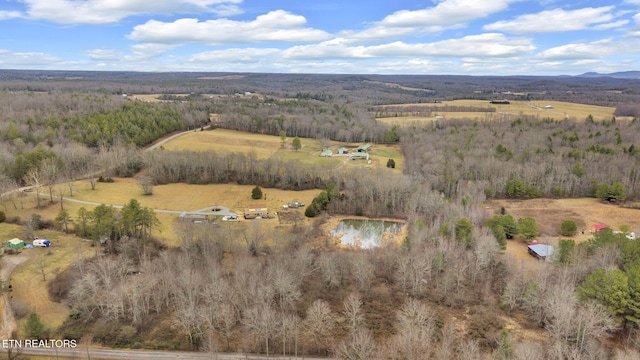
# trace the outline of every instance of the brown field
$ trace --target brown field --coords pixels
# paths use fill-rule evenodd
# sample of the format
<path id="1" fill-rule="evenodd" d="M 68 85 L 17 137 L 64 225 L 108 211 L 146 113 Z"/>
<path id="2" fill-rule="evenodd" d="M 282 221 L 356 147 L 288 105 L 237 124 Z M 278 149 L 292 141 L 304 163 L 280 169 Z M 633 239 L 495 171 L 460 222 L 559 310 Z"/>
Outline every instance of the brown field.
<path id="1" fill-rule="evenodd" d="M 474 120 L 504 120 L 511 121 L 522 115 L 529 115 L 560 120 L 567 118 L 574 118 L 578 120 L 582 120 L 586 119 L 588 115 L 592 115 L 595 120 L 611 119 L 614 115 L 615 108 L 556 101 L 534 101 L 530 102 L 520 101 L 511 101 L 509 105 L 492 104 L 488 101 L 484 100 L 457 100 L 453 101 L 444 101 L 439 104 L 425 103 L 427 104 L 407 104 L 407 106 L 418 106 L 436 108 L 439 106 L 471 106 L 485 108 L 495 108 L 496 112 L 435 112 L 430 117 L 420 116 L 407 116 L 378 118 L 378 120 L 391 125 L 401 125 L 416 121 L 431 121 L 436 120 L 436 116 L 441 116 L 445 119 L 450 118 L 466 118 Z M 546 105 L 551 105 L 552 109 L 545 109 Z"/>
<path id="2" fill-rule="evenodd" d="M 65 269 L 71 264 L 87 257 L 95 253 L 95 248 L 91 248 L 90 244 L 72 235 L 68 235 L 55 231 L 42 230 L 35 233 L 41 238 L 52 240 L 52 246 L 48 248 L 23 249 L 21 255 L 4 255 L 8 257 L 23 257 L 27 259 L 16 267 L 10 278 L 10 283 L 12 287 L 12 297 L 19 300 L 25 305 L 29 312 L 36 312 L 47 326 L 54 328 L 60 325 L 67 318 L 68 310 L 64 305 L 50 301 L 47 284 L 54 279 L 57 273 Z M 17 229 L 10 229 L 16 225 L 6 224 L 0 224 L 0 232 L 5 233 L 8 226 L 10 232 L 15 234 Z M 22 326 L 26 318 L 18 321 L 18 334 L 22 335 Z M 21 235 L 17 237 L 28 243 L 32 242 Z M 45 276 L 41 275 L 44 271 Z"/>
<path id="3" fill-rule="evenodd" d="M 262 189 L 267 200 L 251 200 L 251 191 L 255 185 L 222 184 L 208 185 L 176 184 L 162 185 L 153 187 L 153 195 L 149 196 L 142 195 L 142 191 L 136 180 L 131 178 L 116 178 L 114 183 L 98 183 L 95 191 L 90 189 L 89 181 L 78 181 L 74 189 L 74 200 L 91 202 L 93 205 L 66 200 L 63 204 L 74 219 L 80 206 L 90 210 L 98 204 L 105 204 L 119 206 L 124 205 L 132 199 L 136 199 L 143 207 L 161 210 L 171 210 L 177 213 L 156 213 L 162 225 L 153 235 L 169 245 L 178 245 L 176 236 L 173 230 L 173 224 L 180 212 L 185 211 L 189 212 L 217 205 L 226 207 L 237 213 L 242 214 L 245 208 L 254 203 L 266 203 L 270 212 L 281 210 L 281 205 L 293 200 L 297 200 L 309 204 L 320 190 L 291 191 L 267 188 Z M 43 219 L 53 219 L 60 210 L 58 199 L 54 204 L 35 210 L 35 193 L 29 193 L 23 200 L 24 210 L 13 210 L 9 208 L 8 217 L 16 216 L 29 217 L 33 213 L 40 214 Z M 42 204 L 49 204 L 49 198 L 42 195 Z M 268 224 L 278 224 L 276 219 L 262 222 Z"/>
<path id="4" fill-rule="evenodd" d="M 581 198 L 577 199 L 544 199 L 522 200 L 491 200 L 484 205 L 488 216 L 492 216 L 499 213 L 501 206 L 505 208 L 507 214 L 511 214 L 516 219 L 530 216 L 535 218 L 541 234 L 537 240 L 555 245 L 560 238 L 570 238 L 579 243 L 587 240 L 592 237 L 590 230 L 593 224 L 602 223 L 609 225 L 612 229 L 617 230 L 623 225 L 628 225 L 636 234 L 640 234 L 640 210 L 621 207 L 617 205 L 606 203 L 594 198 Z M 510 255 L 511 261 L 523 261 L 529 265 L 538 261 L 528 255 L 526 242 L 518 240 L 509 240 L 506 253 Z M 579 235 L 571 237 L 560 236 L 559 231 L 563 220 L 573 220 L 577 223 Z"/>
<path id="5" fill-rule="evenodd" d="M 241 79 L 245 77 L 245 75 L 223 75 L 225 76 L 207 77 L 200 77 L 197 79 L 204 80 L 234 80 Z"/>
<path id="6" fill-rule="evenodd" d="M 269 158 L 280 149 L 280 138 L 276 136 L 271 136 L 221 129 L 217 129 L 213 131 L 205 131 L 189 133 L 170 141 L 163 145 L 165 150 L 174 151 L 186 150 L 193 151 L 200 151 L 231 152 L 248 154 L 253 152 L 259 159 Z M 303 144 L 309 145 L 310 140 L 304 139 Z M 287 140 L 290 144 L 291 139 Z"/>
<path id="7" fill-rule="evenodd" d="M 346 157 L 339 156 L 327 157 L 319 157 L 323 145 L 319 140 L 306 138 L 301 139 L 302 148 L 298 151 L 294 151 L 291 146 L 291 138 L 287 138 L 284 147 L 281 146 L 281 138 L 277 136 L 256 134 L 224 129 L 218 129 L 211 131 L 203 131 L 187 133 L 164 144 L 163 149 L 171 151 L 213 151 L 223 153 L 239 153 L 248 154 L 253 153 L 258 159 L 275 158 L 298 161 L 304 164 L 323 167 L 328 169 L 332 169 L 344 166 L 353 166 L 365 168 L 385 168 L 388 158 L 394 159 L 396 166 L 394 172 L 401 173 L 404 165 L 402 153 L 398 146 L 385 144 L 374 144 L 370 152 L 371 165 L 363 161 L 351 161 Z M 329 147 L 335 151 L 341 147 L 354 148 L 362 144 L 329 141 Z"/>

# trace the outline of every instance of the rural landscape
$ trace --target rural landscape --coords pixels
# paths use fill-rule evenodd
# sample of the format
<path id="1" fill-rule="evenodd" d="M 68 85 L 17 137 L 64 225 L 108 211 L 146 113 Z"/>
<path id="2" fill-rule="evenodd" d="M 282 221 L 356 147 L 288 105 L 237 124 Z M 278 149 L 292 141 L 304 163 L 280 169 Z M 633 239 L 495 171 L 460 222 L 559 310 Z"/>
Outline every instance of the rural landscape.
<path id="1" fill-rule="evenodd" d="M 83 357 L 92 349 L 147 350 L 214 356 L 230 354 L 267 358 L 404 359 L 637 359 L 640 355 L 640 129 L 640 82 L 636 72 L 607 76 L 518 76 L 334 75 L 250 73 L 179 73 L 1 70 L 0 75 L 0 231 L 2 241 L 0 339 L 72 340 Z M 10 359 L 30 359 L 27 348 L 2 346 L 0 355 Z"/>

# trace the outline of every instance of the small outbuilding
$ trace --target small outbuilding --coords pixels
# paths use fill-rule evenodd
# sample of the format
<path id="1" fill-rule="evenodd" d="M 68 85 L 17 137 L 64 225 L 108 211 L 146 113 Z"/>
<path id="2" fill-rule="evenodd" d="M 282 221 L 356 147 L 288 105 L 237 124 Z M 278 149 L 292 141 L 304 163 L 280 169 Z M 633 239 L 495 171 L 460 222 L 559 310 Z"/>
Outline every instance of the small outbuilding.
<path id="1" fill-rule="evenodd" d="M 348 154 L 349 151 L 348 148 L 344 147 L 342 147 L 338 149 L 337 152 L 338 155 L 344 155 Z"/>
<path id="2" fill-rule="evenodd" d="M 547 260 L 553 255 L 554 251 L 554 247 L 550 245 L 543 244 L 536 242 L 531 242 L 528 246 L 528 253 L 536 258 L 540 260 Z"/>
<path id="3" fill-rule="evenodd" d="M 17 238 L 15 238 L 6 242 L 6 246 L 9 248 L 16 249 L 20 249 L 24 247 L 25 245 L 24 241 L 21 240 Z"/>
<path id="4" fill-rule="evenodd" d="M 597 223 L 599 224 L 594 224 L 591 229 L 592 232 L 595 233 L 609 226 L 606 226 L 608 225 L 601 223 Z"/>
<path id="5" fill-rule="evenodd" d="M 333 153 L 332 150 L 328 149 L 327 150 L 323 150 L 321 153 L 321 156 L 324 157 L 328 157 L 332 156 Z"/>
<path id="6" fill-rule="evenodd" d="M 349 154 L 349 158 L 353 160 L 369 160 L 369 154 L 365 152 L 359 152 L 355 153 L 351 153 Z"/>

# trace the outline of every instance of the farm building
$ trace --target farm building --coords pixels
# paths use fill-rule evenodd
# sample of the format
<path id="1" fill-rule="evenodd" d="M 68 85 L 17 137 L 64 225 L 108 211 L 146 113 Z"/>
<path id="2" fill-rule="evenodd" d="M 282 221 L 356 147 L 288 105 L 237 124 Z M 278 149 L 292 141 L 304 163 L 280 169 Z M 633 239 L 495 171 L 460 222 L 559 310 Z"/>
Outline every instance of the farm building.
<path id="1" fill-rule="evenodd" d="M 600 223 L 598 224 L 594 224 L 591 229 L 591 232 L 595 233 L 607 227 L 609 227 L 605 224 Z"/>
<path id="2" fill-rule="evenodd" d="M 323 150 L 321 153 L 321 156 L 324 157 L 328 157 L 332 156 L 333 153 L 332 150 L 328 149 L 327 150 Z"/>
<path id="3" fill-rule="evenodd" d="M 367 153 L 370 149 L 371 145 L 369 144 L 366 144 L 362 145 L 357 148 L 356 148 L 355 152 L 362 153 Z"/>
<path id="4" fill-rule="evenodd" d="M 349 151 L 346 147 L 342 147 L 338 149 L 337 152 L 338 155 L 344 155 L 348 154 L 348 150 Z"/>
<path id="5" fill-rule="evenodd" d="M 349 158 L 353 160 L 369 160 L 369 154 L 365 152 L 359 152 L 355 153 L 351 153 L 349 154 Z"/>
<path id="6" fill-rule="evenodd" d="M 25 245 L 24 241 L 21 240 L 17 238 L 15 238 L 6 242 L 6 246 L 10 248 L 17 249 L 23 248 Z"/>
<path id="7" fill-rule="evenodd" d="M 545 260 L 549 259 L 554 252 L 554 247 L 550 245 L 543 244 L 536 242 L 531 242 L 528 246 L 528 253 L 536 258 L 541 260 Z"/>
<path id="8" fill-rule="evenodd" d="M 181 221 L 202 222 L 208 222 L 209 220 L 208 215 L 206 214 L 194 213 L 189 213 L 185 212 L 180 213 L 180 215 L 178 216 Z"/>
<path id="9" fill-rule="evenodd" d="M 268 209 L 266 204 L 254 204 L 244 210 L 244 218 L 247 219 L 253 219 L 258 217 L 267 216 L 268 214 Z"/>

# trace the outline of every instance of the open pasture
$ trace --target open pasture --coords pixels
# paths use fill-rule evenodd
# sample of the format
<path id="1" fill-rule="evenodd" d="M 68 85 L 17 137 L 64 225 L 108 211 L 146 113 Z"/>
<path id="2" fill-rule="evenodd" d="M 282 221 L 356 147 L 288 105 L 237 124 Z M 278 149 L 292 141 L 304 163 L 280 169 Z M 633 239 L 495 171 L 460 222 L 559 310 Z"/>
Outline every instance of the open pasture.
<path id="1" fill-rule="evenodd" d="M 572 119 L 583 121 L 591 114 L 596 121 L 611 119 L 616 108 L 556 101 L 510 101 L 510 104 L 492 104 L 486 100 L 456 100 L 437 103 L 404 104 L 403 106 L 414 108 L 428 108 L 432 110 L 430 114 L 421 114 L 401 113 L 397 116 L 389 117 L 381 117 L 376 119 L 390 125 L 406 125 L 415 122 L 452 119 L 491 120 L 503 120 L 512 121 L 523 115 L 535 116 L 541 118 L 551 118 L 555 120 Z M 444 111 L 446 106 L 472 107 L 488 109 L 495 108 L 495 112 Z M 438 108 L 443 109 L 438 112 Z"/>
<path id="2" fill-rule="evenodd" d="M 128 178 L 115 178 L 113 183 L 98 183 L 95 190 L 91 190 L 89 182 L 85 180 L 76 182 L 73 198 L 64 201 L 64 207 L 75 220 L 79 207 L 85 207 L 88 211 L 100 204 L 113 205 L 119 207 L 124 205 L 132 199 L 136 199 L 141 206 L 159 210 L 156 214 L 161 223 L 154 235 L 168 245 L 178 245 L 178 240 L 173 229 L 173 225 L 181 211 L 191 212 L 217 205 L 226 207 L 241 215 L 246 207 L 254 203 L 266 204 L 270 212 L 279 211 L 282 205 L 294 200 L 310 204 L 320 190 L 291 191 L 267 188 L 262 189 L 265 198 L 261 200 L 251 200 L 251 192 L 255 185 L 221 184 L 206 185 L 180 184 L 157 185 L 153 189 L 153 195 L 148 196 L 142 195 L 142 190 L 136 179 Z M 41 195 L 41 204 L 46 205 L 36 210 L 35 192 L 26 194 L 22 199 L 23 209 L 13 210 L 9 207 L 8 216 L 21 216 L 24 220 L 34 214 L 39 214 L 43 220 L 52 220 L 60 210 L 59 199 L 54 199 L 56 203 L 50 204 L 48 196 Z M 278 220 L 270 220 L 263 223 L 278 224 Z M 19 230 L 13 229 L 14 233 Z"/>
<path id="3" fill-rule="evenodd" d="M 370 153 L 371 164 L 361 160 L 351 161 L 345 156 L 320 157 L 323 147 L 328 147 L 334 151 L 341 147 L 354 149 L 362 143 L 342 143 L 333 141 L 323 142 L 315 139 L 301 138 L 301 150 L 295 151 L 290 144 L 293 138 L 287 137 L 283 147 L 279 136 L 257 134 L 225 129 L 216 129 L 211 131 L 204 131 L 192 132 L 171 140 L 163 145 L 163 150 L 174 151 L 212 151 L 220 153 L 234 153 L 253 154 L 259 159 L 275 158 L 287 161 L 296 161 L 306 165 L 319 166 L 329 170 L 345 166 L 352 166 L 376 168 L 381 167 L 385 168 L 388 159 L 394 159 L 396 166 L 394 172 L 402 172 L 404 162 L 401 150 L 398 146 L 385 144 L 373 144 Z"/>
<path id="4" fill-rule="evenodd" d="M 607 203 L 595 198 L 579 198 L 575 199 L 543 199 L 521 200 L 489 200 L 485 205 L 489 216 L 499 213 L 502 206 L 507 214 L 511 214 L 515 218 L 534 217 L 539 227 L 541 241 L 547 238 L 556 240 L 560 238 L 560 225 L 565 220 L 573 220 L 577 224 L 580 235 L 572 237 L 577 242 L 582 242 L 592 237 L 589 231 L 594 224 L 603 223 L 618 231 L 621 225 L 628 225 L 636 234 L 640 234 L 640 209 L 626 208 L 613 204 Z M 584 231 L 584 235 L 580 232 Z"/>

